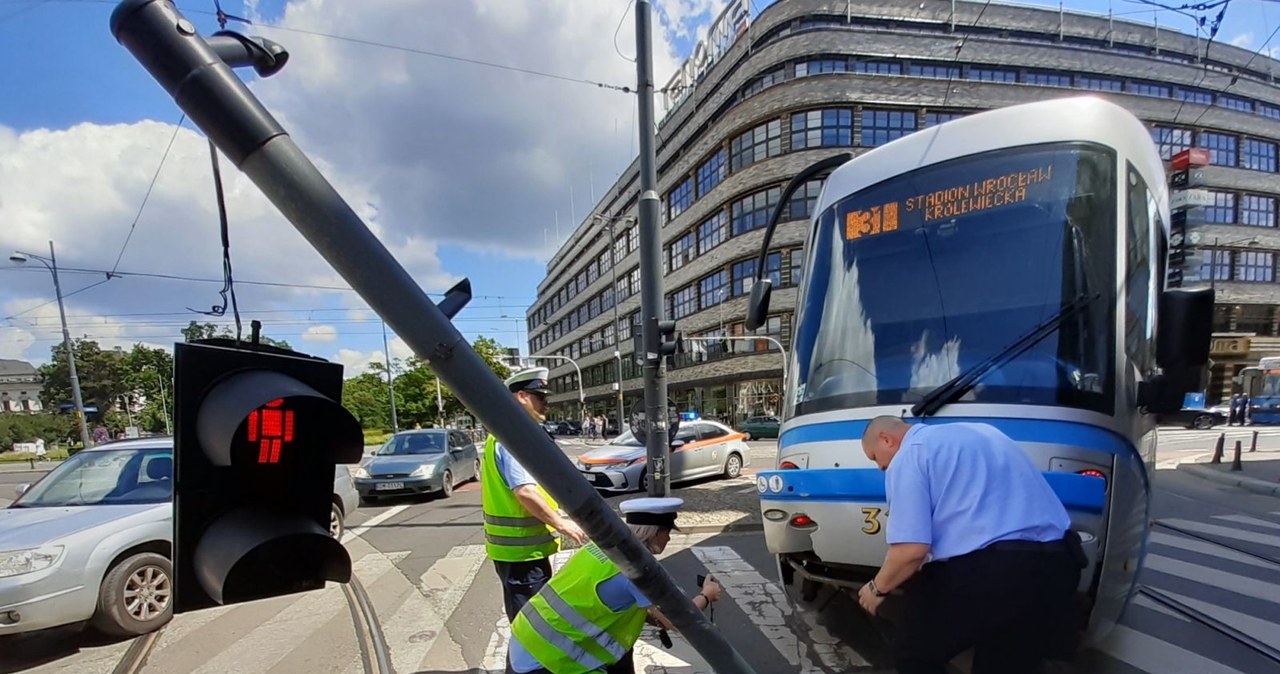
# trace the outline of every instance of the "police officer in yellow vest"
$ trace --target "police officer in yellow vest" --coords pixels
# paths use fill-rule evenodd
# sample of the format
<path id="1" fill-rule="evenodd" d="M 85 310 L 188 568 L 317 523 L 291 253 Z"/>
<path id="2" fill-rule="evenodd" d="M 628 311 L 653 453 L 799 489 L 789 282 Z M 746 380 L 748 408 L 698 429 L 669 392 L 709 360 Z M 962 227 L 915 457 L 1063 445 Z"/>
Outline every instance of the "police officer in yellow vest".
<path id="1" fill-rule="evenodd" d="M 505 609 L 509 619 L 513 621 L 521 607 L 542 588 L 551 575 L 550 557 L 560 549 L 553 531 L 580 544 L 587 543 L 588 537 L 575 523 L 559 514 L 558 506 L 505 448 L 490 434 L 486 439 L 481 466 L 482 501 L 486 552 L 493 561 L 503 587 Z M 548 368 L 539 367 L 523 370 L 508 378 L 505 383 L 531 417 L 540 424 L 546 419 Z"/>
<path id="2" fill-rule="evenodd" d="M 508 649 L 507 674 L 584 674 L 590 672 L 632 672 L 631 650 L 647 621 L 672 630 L 671 623 L 606 556 L 594 543 L 576 552 L 546 586 L 522 608 L 512 625 L 512 637 Z M 676 511 L 684 502 L 678 498 L 638 498 L 620 504 L 631 530 L 653 554 L 661 554 L 670 539 L 670 531 L 675 528 Z M 704 609 L 720 597 L 720 585 L 708 578 L 692 601 L 697 608 Z"/>

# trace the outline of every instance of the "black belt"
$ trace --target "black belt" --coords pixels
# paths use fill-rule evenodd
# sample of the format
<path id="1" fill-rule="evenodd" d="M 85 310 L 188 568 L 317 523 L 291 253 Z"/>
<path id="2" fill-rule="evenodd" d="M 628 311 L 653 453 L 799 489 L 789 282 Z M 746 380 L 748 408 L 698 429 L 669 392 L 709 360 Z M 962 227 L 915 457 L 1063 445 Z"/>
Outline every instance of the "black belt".
<path id="1" fill-rule="evenodd" d="M 1047 542 L 1021 540 L 1008 540 L 998 541 L 987 546 L 983 549 L 995 551 L 1040 552 L 1059 552 L 1067 549 L 1065 541 L 1061 539 Z"/>

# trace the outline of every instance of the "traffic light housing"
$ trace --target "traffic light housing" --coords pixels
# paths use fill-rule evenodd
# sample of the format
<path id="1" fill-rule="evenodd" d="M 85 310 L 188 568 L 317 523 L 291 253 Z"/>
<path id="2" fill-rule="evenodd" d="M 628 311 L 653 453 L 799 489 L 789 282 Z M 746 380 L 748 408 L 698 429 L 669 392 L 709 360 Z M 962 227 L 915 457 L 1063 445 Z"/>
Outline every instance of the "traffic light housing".
<path id="1" fill-rule="evenodd" d="M 174 599 L 175 613 L 322 588 L 326 581 L 349 582 L 352 562 L 344 546 L 329 534 L 336 464 L 360 461 L 364 441 L 359 423 L 341 404 L 343 366 L 288 350 L 224 339 L 175 344 L 175 380 Z"/>
<path id="2" fill-rule="evenodd" d="M 676 330 L 676 321 L 672 320 L 658 320 L 659 344 L 659 355 L 662 357 L 674 357 L 675 355 L 683 352 L 683 343 L 682 334 Z"/>

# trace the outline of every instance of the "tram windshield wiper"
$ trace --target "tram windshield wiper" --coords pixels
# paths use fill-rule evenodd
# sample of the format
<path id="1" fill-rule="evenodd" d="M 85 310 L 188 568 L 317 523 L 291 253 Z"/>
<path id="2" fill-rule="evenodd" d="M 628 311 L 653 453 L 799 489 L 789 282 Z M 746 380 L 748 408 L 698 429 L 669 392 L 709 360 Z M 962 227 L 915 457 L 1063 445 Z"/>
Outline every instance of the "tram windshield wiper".
<path id="1" fill-rule="evenodd" d="M 912 414 L 918 417 L 931 416 L 944 406 L 958 400 L 971 390 L 985 374 L 1019 356 L 1059 329 L 1064 322 L 1082 311 L 1100 297 L 1101 293 L 1081 295 L 1061 308 L 1057 313 L 999 351 L 931 391 L 912 407 Z"/>

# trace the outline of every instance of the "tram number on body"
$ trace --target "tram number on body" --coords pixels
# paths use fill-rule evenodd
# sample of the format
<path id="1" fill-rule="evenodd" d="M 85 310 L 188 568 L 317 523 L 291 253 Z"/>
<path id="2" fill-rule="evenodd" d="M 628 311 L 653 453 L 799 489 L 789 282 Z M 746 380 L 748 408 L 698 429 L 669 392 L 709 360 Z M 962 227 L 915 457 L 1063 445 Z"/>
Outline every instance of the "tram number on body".
<path id="1" fill-rule="evenodd" d="M 861 509 L 864 516 L 864 526 L 861 528 L 863 533 L 869 535 L 875 535 L 880 533 L 882 529 L 882 525 L 880 521 L 880 516 L 883 509 L 875 507 L 865 507 Z"/>

